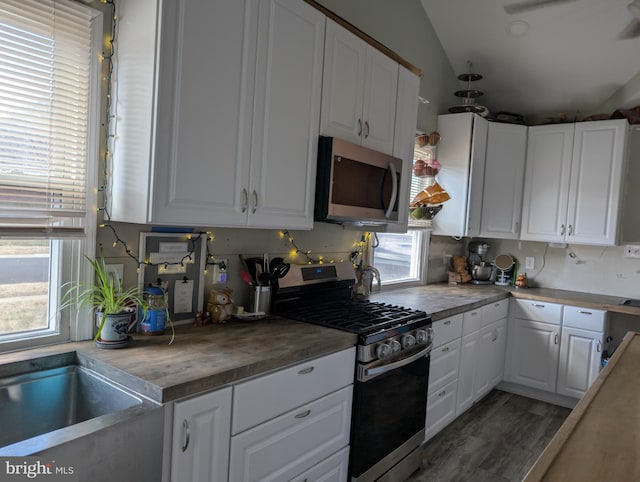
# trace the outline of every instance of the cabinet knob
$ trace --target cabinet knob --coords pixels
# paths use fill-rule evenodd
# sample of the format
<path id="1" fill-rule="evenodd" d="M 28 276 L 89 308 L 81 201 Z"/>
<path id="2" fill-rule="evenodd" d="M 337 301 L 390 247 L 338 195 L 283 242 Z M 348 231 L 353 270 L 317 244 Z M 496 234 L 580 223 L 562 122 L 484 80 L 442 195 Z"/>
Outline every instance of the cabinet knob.
<path id="1" fill-rule="evenodd" d="M 183 420 L 183 428 L 185 436 L 185 440 L 184 443 L 181 448 L 183 453 L 187 450 L 189 443 L 190 439 L 189 424 L 187 420 L 185 420 L 187 419 Z"/>
<path id="2" fill-rule="evenodd" d="M 557 345 L 559 341 L 558 334 L 559 333 L 554 333 L 554 344 L 556 344 Z"/>
<path id="3" fill-rule="evenodd" d="M 568 228 L 568 234 L 570 237 L 573 233 L 573 228 L 571 224 L 570 224 Z"/>
<path id="4" fill-rule="evenodd" d="M 565 225 L 563 224 L 561 225 L 560 234 L 563 235 L 564 235 L 566 231 Z"/>
<path id="5" fill-rule="evenodd" d="M 442 352 L 448 352 L 450 348 L 451 347 L 444 347 L 442 350 Z"/>
<path id="6" fill-rule="evenodd" d="M 439 397 L 443 397 L 442 396 L 446 395 L 446 391 L 444 390 L 442 391 L 438 394 Z"/>

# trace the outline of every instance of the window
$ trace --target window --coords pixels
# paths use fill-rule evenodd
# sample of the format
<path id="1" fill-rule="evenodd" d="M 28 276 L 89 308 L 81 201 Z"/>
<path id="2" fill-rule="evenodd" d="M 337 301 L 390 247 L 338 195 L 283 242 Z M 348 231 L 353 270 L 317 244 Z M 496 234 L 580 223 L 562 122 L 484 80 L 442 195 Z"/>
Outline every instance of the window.
<path id="1" fill-rule="evenodd" d="M 95 190 L 98 158 L 100 77 L 98 60 L 102 33 L 102 14 L 73 0 L 3 0 L 0 6 L 0 273 L 0 351 L 70 339 L 90 338 L 91 328 L 86 315 L 57 312 L 61 285 L 72 279 L 88 279 L 92 274 L 84 266 L 83 255 L 95 255 Z"/>
<path id="2" fill-rule="evenodd" d="M 373 251 L 373 265 L 379 270 L 381 279 L 383 285 L 406 284 L 414 284 L 423 283 L 426 279 L 426 266 L 429 232 L 422 229 L 410 229 L 405 233 L 377 233 L 378 244 Z"/>

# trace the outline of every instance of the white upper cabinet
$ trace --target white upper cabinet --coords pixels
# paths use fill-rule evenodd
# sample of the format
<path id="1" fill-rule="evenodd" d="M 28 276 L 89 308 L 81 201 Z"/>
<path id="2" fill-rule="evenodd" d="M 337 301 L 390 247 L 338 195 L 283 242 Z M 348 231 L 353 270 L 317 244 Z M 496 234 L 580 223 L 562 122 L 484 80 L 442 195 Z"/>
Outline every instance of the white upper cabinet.
<path id="1" fill-rule="evenodd" d="M 393 150 L 396 107 L 396 96 L 398 85 L 398 63 L 330 19 L 327 19 L 324 60 L 323 86 L 320 134 L 337 137 L 392 155 Z"/>
<path id="2" fill-rule="evenodd" d="M 242 226 L 311 229 L 313 222 L 313 206 L 322 73 L 325 15 L 300 0 L 174 1 L 143 0 L 123 3 L 120 15 L 118 85 L 118 131 L 113 160 L 112 220 L 142 223 L 212 226 Z"/>
<path id="3" fill-rule="evenodd" d="M 553 125 L 530 127 L 524 195 L 521 239 L 537 241 L 564 242 L 598 245 L 615 245 L 617 240 L 623 177 L 625 165 L 628 125 L 625 119 Z"/>
<path id="4" fill-rule="evenodd" d="M 420 83 L 420 78 L 404 67 L 399 65 L 397 99 L 396 103 L 394 139 L 392 155 L 403 160 L 403 170 L 401 174 L 398 198 L 398 222 L 387 224 L 386 232 L 407 232 L 413 160 L 418 109 L 418 99 Z"/>
<path id="5" fill-rule="evenodd" d="M 438 115 L 438 132 L 442 135 L 438 147 L 437 157 L 442 167 L 437 176 L 438 183 L 450 194 L 451 199 L 443 204 L 443 208 L 432 221 L 433 234 L 458 237 L 479 235 L 483 191 L 488 124 L 487 120 L 473 113 L 463 113 L 459 114 Z"/>
<path id="6" fill-rule="evenodd" d="M 524 177 L 527 142 L 527 127 L 522 125 L 491 122 L 488 129 L 481 219 L 480 236 L 503 239 L 518 239 L 520 231 L 522 200 L 522 189 Z"/>

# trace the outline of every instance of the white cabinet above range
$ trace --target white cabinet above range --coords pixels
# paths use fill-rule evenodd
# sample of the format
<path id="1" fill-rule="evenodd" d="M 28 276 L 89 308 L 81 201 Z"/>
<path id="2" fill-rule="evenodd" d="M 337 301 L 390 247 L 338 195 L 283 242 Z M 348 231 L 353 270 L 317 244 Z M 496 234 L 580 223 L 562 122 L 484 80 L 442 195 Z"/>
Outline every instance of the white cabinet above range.
<path id="1" fill-rule="evenodd" d="M 335 136 L 387 154 L 392 154 L 393 149 L 398 77 L 398 63 L 373 47 L 360 38 L 332 20 L 328 18 L 326 30 L 320 134 L 328 136 Z"/>
<path id="2" fill-rule="evenodd" d="M 325 15 L 301 0 L 241 0 L 233 2 L 218 0 L 207 2 L 142 0 L 122 3 L 120 15 L 117 113 L 119 138 L 115 140 L 111 201 L 112 220 L 140 223 L 210 226 L 240 226 L 311 229 L 313 224 L 313 207 L 322 79 Z"/>

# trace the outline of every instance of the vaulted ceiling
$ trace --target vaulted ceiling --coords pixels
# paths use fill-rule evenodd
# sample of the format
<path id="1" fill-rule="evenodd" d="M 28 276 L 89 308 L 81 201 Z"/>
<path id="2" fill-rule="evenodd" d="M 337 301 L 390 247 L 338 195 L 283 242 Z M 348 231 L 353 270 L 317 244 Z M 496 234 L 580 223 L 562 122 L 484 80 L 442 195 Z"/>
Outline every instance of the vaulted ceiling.
<path id="1" fill-rule="evenodd" d="M 571 118 L 577 114 L 593 113 L 611 96 L 640 73 L 640 36 L 627 38 L 640 24 L 635 23 L 632 9 L 628 8 L 629 0 L 420 0 L 455 71 L 460 74 L 468 72 L 470 60 L 473 72 L 483 75 L 482 79 L 469 85 L 461 82 L 460 89 L 470 88 L 484 91 L 475 102 L 486 107 L 493 113 L 504 111 L 532 117 L 556 117 L 563 113 Z M 451 106 L 463 103 L 451 93 Z M 515 7 L 516 12 L 506 12 L 505 7 Z M 524 3 L 526 8 L 521 10 L 517 7 Z M 636 102 L 640 105 L 640 91 Z"/>

